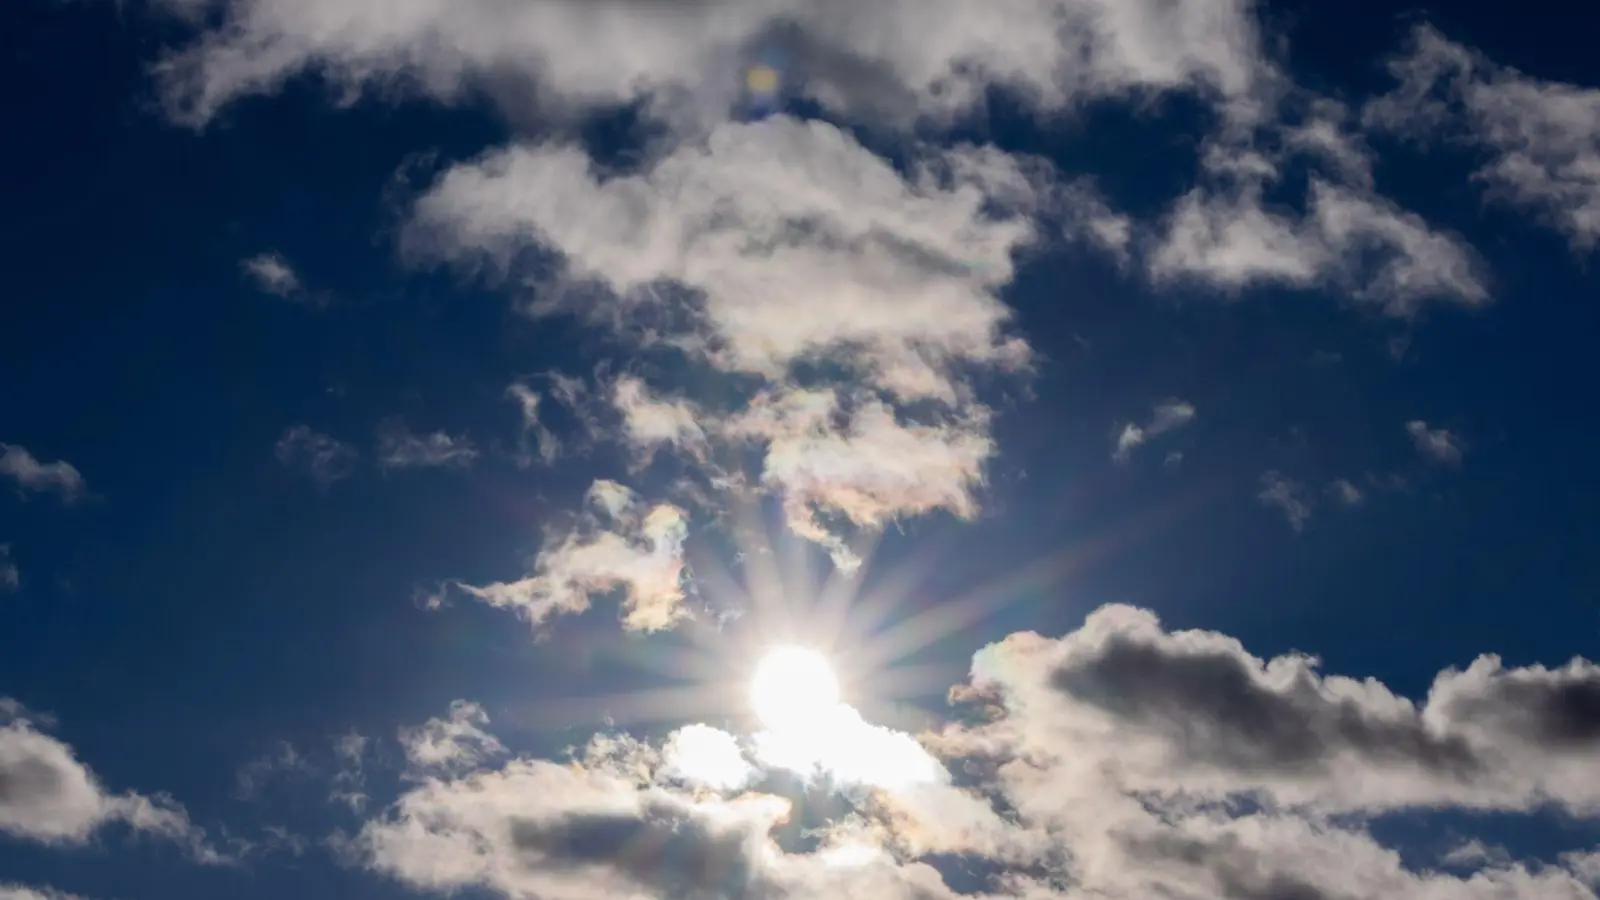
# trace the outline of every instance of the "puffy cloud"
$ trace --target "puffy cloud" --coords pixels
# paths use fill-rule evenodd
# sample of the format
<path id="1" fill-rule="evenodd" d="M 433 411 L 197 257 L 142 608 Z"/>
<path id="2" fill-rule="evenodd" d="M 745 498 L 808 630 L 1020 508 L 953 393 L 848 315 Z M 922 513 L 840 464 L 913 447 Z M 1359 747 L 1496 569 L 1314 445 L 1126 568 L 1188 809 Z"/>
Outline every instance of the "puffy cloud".
<path id="1" fill-rule="evenodd" d="M 1125 463 L 1134 449 L 1150 439 L 1184 427 L 1195 419 L 1196 411 L 1192 404 L 1178 399 L 1169 399 L 1155 405 L 1148 423 L 1142 426 L 1130 422 L 1123 425 L 1117 434 L 1113 460 Z"/>
<path id="2" fill-rule="evenodd" d="M 535 560 L 533 573 L 517 582 L 475 586 L 462 584 L 457 587 L 484 603 L 514 610 L 536 627 L 558 613 L 581 613 L 588 608 L 591 594 L 621 589 L 624 593 L 623 625 L 630 629 L 650 631 L 668 628 L 687 614 L 681 582 L 687 525 L 682 511 L 668 503 L 646 508 L 632 491 L 615 482 L 599 480 L 588 491 L 589 511 L 572 531 L 549 535 Z"/>
<path id="3" fill-rule="evenodd" d="M 25 447 L 0 443 L 0 474 L 12 480 L 22 492 L 42 493 L 53 492 L 59 495 L 64 502 L 71 503 L 84 496 L 87 490 L 86 482 L 79 470 L 69 463 L 63 460 L 46 463 L 40 461 Z"/>
<path id="4" fill-rule="evenodd" d="M 169 110 L 180 119 L 199 125 L 240 95 L 274 92 L 295 75 L 315 71 L 346 95 L 398 85 L 450 101 L 476 88 L 533 84 L 541 99 L 560 105 L 610 104 L 649 95 L 678 120 L 701 121 L 727 115 L 741 87 L 737 75 L 741 59 L 760 48 L 782 48 L 799 89 L 831 109 L 882 118 L 918 112 L 938 114 L 979 102 L 986 84 L 1007 84 L 1042 107 L 1058 109 L 1097 96 L 1200 87 L 1245 108 L 1266 72 L 1248 0 L 1003 0 L 999 8 L 978 9 L 960 0 L 892 0 L 873 4 L 796 0 L 557 0 L 534 4 L 506 4 L 488 0 L 421 0 L 398 8 L 380 0 L 218 0 L 212 25 L 159 66 Z M 165 0 L 180 13 L 191 14 L 200 0 Z"/>
<path id="5" fill-rule="evenodd" d="M 299 296 L 302 292 L 303 287 L 299 277 L 286 258 L 276 252 L 265 252 L 241 261 L 241 266 L 246 276 L 263 292 L 287 299 Z"/>
<path id="6" fill-rule="evenodd" d="M 1166 631 L 1151 612 L 1111 605 L 1090 615 L 1081 629 L 1057 641 L 1021 633 L 980 652 L 973 663 L 974 688 L 995 700 L 1005 712 L 997 723 L 979 727 L 972 734 L 1004 742 L 1010 754 L 1044 753 L 1051 747 L 1071 747 L 1081 763 L 1110 763 L 1120 789 L 1206 800 L 1252 795 L 1263 802 L 1331 811 L 1380 811 L 1422 806 L 1527 812 L 1550 802 L 1586 816 L 1600 811 L 1600 789 L 1580 774 L 1600 760 L 1600 666 L 1577 659 L 1561 669 L 1507 668 L 1494 656 L 1481 657 L 1466 669 L 1440 671 L 1421 708 L 1375 680 L 1320 674 L 1315 657 L 1294 654 L 1263 660 L 1226 635 L 1203 631 Z"/>
<path id="7" fill-rule="evenodd" d="M 1260 480 L 1261 488 L 1256 498 L 1263 504 L 1279 510 L 1296 532 L 1301 531 L 1313 513 L 1314 500 L 1307 492 L 1303 484 L 1276 471 L 1270 471 L 1263 474 Z"/>
<path id="8" fill-rule="evenodd" d="M 440 774 L 447 775 L 463 773 L 478 768 L 483 762 L 505 753 L 505 749 L 498 739 L 483 730 L 490 720 L 484 710 L 477 704 L 459 700 L 452 703 L 447 719 L 433 718 L 423 725 L 401 729 L 399 737 L 412 773 L 422 776 Z"/>
<path id="9" fill-rule="evenodd" d="M 1258 184 L 1223 190 L 1196 188 L 1181 199 L 1170 214 L 1164 235 L 1149 261 L 1151 273 L 1158 283 L 1194 279 L 1230 291 L 1263 284 L 1303 288 L 1329 288 L 1346 291 L 1353 300 L 1378 306 L 1391 317 L 1410 317 L 1431 300 L 1475 308 L 1492 300 L 1477 255 L 1459 238 L 1434 230 L 1419 217 L 1372 193 L 1312 177 L 1302 217 L 1268 209 Z"/>
<path id="10" fill-rule="evenodd" d="M 83 844 L 101 827 L 119 822 L 136 831 L 182 843 L 199 862 L 222 862 L 225 858 L 206 843 L 204 833 L 190 821 L 184 809 L 163 796 L 152 797 L 132 792 L 115 795 L 107 793 L 93 773 L 78 759 L 69 745 L 37 729 L 20 704 L 6 697 L 0 700 L 0 768 L 0 831 L 11 836 L 51 844 Z"/>
<path id="11" fill-rule="evenodd" d="M 1600 240 L 1600 89 L 1540 80 L 1489 60 L 1477 51 L 1451 41 L 1430 25 L 1417 26 L 1407 50 L 1390 61 L 1389 69 L 1399 83 L 1392 92 L 1369 103 L 1363 113 L 1369 125 L 1428 143 L 1443 137 L 1462 138 L 1484 151 L 1490 159 L 1474 175 L 1496 201 L 1534 212 L 1568 239 L 1576 252 L 1591 251 Z"/>
<path id="12" fill-rule="evenodd" d="M 469 438 L 452 436 L 442 430 L 423 435 L 414 434 L 401 422 L 394 420 L 385 423 L 379 430 L 376 454 L 380 465 L 385 469 L 438 468 L 469 468 L 477 458 L 479 453 Z"/>
<path id="13" fill-rule="evenodd" d="M 304 468 L 315 482 L 325 487 L 349 474 L 360 454 L 354 447 L 302 424 L 287 428 L 275 445 L 275 456 L 282 465 Z"/>
<path id="14" fill-rule="evenodd" d="M 1448 429 L 1440 428 L 1430 428 L 1424 420 L 1413 420 L 1406 423 L 1406 431 L 1418 453 L 1431 462 L 1447 465 L 1459 465 L 1463 459 L 1465 448 L 1462 439 Z"/>

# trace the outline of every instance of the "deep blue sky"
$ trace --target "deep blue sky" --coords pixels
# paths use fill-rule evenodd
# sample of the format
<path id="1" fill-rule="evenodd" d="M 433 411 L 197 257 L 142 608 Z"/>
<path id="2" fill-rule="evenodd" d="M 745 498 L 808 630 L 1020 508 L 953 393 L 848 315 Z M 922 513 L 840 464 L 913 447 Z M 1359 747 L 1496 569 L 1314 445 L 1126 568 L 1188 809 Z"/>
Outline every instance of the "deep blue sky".
<path id="1" fill-rule="evenodd" d="M 22 0 L 0 10 L 6 140 L 0 143 L 0 440 L 79 469 L 91 496 L 70 506 L 46 495 L 0 490 L 0 536 L 20 574 L 20 588 L 0 597 L 0 692 L 60 721 L 56 730 L 113 790 L 170 791 L 200 824 L 251 839 L 282 825 L 314 840 L 357 821 L 290 780 L 262 800 L 234 797 L 239 769 L 284 740 L 326 755 L 329 737 L 353 730 L 382 737 L 472 697 L 494 716 L 550 698 L 595 695 L 649 678 L 625 659 L 674 651 L 616 628 L 611 605 L 553 622 L 547 643 L 506 613 L 465 602 L 425 612 L 415 597 L 444 578 L 476 583 L 519 577 L 550 517 L 570 508 L 593 477 L 617 477 L 623 457 L 609 449 L 524 470 L 509 459 L 519 420 L 502 393 L 513 377 L 554 370 L 582 375 L 621 352 L 567 319 L 528 320 L 498 291 L 448 269 L 420 270 L 401 261 L 394 240 L 406 195 L 396 173 L 423 153 L 428 173 L 502 143 L 511 131 L 490 105 L 371 100 L 340 110 L 303 79 L 273 97 L 243 99 L 202 132 L 176 126 L 161 114 L 147 67 L 183 31 L 135 6 Z M 991 617 L 922 652 L 949 675 L 924 692 L 932 710 L 980 646 L 1019 629 L 1059 635 L 1108 601 L 1150 607 L 1169 624 L 1234 634 L 1261 657 L 1297 649 L 1320 655 L 1327 671 L 1379 678 L 1404 695 L 1421 696 L 1437 671 L 1492 651 L 1519 665 L 1594 654 L 1600 631 L 1600 432 L 1590 414 L 1600 313 L 1591 261 L 1522 215 L 1485 207 L 1468 152 L 1423 156 L 1380 140 L 1379 189 L 1409 209 L 1460 234 L 1484 257 L 1496 302 L 1482 311 L 1440 309 L 1409 325 L 1344 306 L 1317 292 L 1251 288 L 1232 300 L 1204 290 L 1156 291 L 1100 255 L 1067 246 L 1030 261 L 1004 295 L 1042 360 L 1032 386 L 1001 403 L 983 517 L 966 524 L 937 514 L 889 531 L 865 577 L 926 566 L 918 602 L 937 602 L 1104 541 L 1088 562 L 1042 574 Z M 55 850 L 0 839 L 0 878 L 110 898 L 398 896 L 400 889 L 340 865 L 320 849 L 217 870 L 190 865 L 172 847 L 111 834 L 86 849 Z M 1158 209 L 1193 181 L 1192 152 L 1178 110 L 1157 123 L 1105 108 L 1070 122 L 1037 122 L 1001 102 L 973 134 L 1095 174 L 1117 209 Z M 1380 59 L 1397 48 L 1418 11 L 1396 3 L 1274 4 L 1265 16 L 1287 40 L 1296 78 L 1356 101 L 1384 87 Z M 1426 16 L 1452 38 L 1541 78 L 1600 86 L 1586 14 L 1570 3 L 1462 4 Z M 299 422 L 368 450 L 381 423 L 399 416 L 418 430 L 469 434 L 484 452 L 472 469 L 382 473 L 369 463 L 325 490 L 273 456 L 279 435 Z M 1407 485 L 1346 511 L 1323 499 L 1302 532 L 1255 498 L 1268 469 L 1319 488 L 1335 478 L 1404 475 Z M 1115 428 L 1171 396 L 1192 402 L 1199 418 L 1117 466 L 1110 458 Z M 266 295 L 241 273 L 241 260 L 271 248 L 329 300 L 317 307 Z M 1469 448 L 1460 467 L 1428 465 L 1403 430 L 1411 418 L 1452 430 Z M 575 737 L 507 726 L 498 732 L 512 746 L 553 753 Z M 620 152 L 616 129 L 594 127 L 597 154 Z M 1537 832 L 1566 850 L 1587 839 Z M 1175 448 L 1185 455 L 1177 473 L 1160 463 Z"/>

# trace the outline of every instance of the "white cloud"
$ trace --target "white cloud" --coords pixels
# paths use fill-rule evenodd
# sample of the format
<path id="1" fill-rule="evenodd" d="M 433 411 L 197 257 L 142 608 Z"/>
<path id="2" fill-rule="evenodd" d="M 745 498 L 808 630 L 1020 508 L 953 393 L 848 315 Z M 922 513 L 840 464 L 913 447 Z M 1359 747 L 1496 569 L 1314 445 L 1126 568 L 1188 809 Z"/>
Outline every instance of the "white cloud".
<path id="1" fill-rule="evenodd" d="M 447 719 L 433 718 L 421 726 L 402 728 L 399 735 L 412 777 L 431 777 L 463 774 L 506 752 L 499 740 L 484 730 L 489 723 L 488 715 L 478 704 L 458 700 L 451 704 Z"/>
<path id="2" fill-rule="evenodd" d="M 245 274 L 261 291 L 286 299 L 296 298 L 302 294 L 303 286 L 298 275 L 288 261 L 278 252 L 265 252 L 243 260 L 241 266 Z"/>
<path id="3" fill-rule="evenodd" d="M 1460 465 L 1465 451 L 1464 441 L 1458 435 L 1445 428 L 1430 428 L 1424 420 L 1413 420 L 1406 423 L 1406 431 L 1418 453 L 1431 462 L 1446 465 Z"/>
<path id="4" fill-rule="evenodd" d="M 1477 254 L 1457 237 L 1434 230 L 1419 217 L 1365 190 L 1343 186 L 1312 176 L 1303 217 L 1267 208 L 1258 183 L 1225 190 L 1194 189 L 1179 201 L 1150 260 L 1151 275 L 1159 284 L 1188 278 L 1230 291 L 1261 285 L 1341 290 L 1358 302 L 1372 304 L 1398 319 L 1413 316 L 1428 302 L 1444 302 L 1469 307 L 1483 306 L 1492 300 Z"/>
<path id="5" fill-rule="evenodd" d="M 1153 438 L 1185 427 L 1195 419 L 1196 411 L 1191 403 L 1173 398 L 1156 404 L 1148 421 L 1142 426 L 1130 422 L 1121 426 L 1117 434 L 1113 457 L 1117 462 L 1126 462 L 1134 449 Z M 1181 452 L 1177 458 L 1181 462 Z"/>
<path id="6" fill-rule="evenodd" d="M 384 469 L 449 468 L 463 469 L 471 466 L 479 454 L 471 440 L 464 436 L 456 437 L 442 431 L 421 435 L 412 433 L 402 422 L 393 419 L 380 427 L 376 452 L 378 462 Z"/>
<path id="7" fill-rule="evenodd" d="M 83 900 L 75 895 L 45 887 L 33 887 L 16 884 L 0 884 L 0 900 Z"/>
<path id="8" fill-rule="evenodd" d="M 1302 484 L 1274 470 L 1263 474 L 1260 480 L 1261 489 L 1257 496 L 1260 502 L 1281 512 L 1295 531 L 1301 531 L 1312 515 L 1314 502 Z"/>
<path id="9" fill-rule="evenodd" d="M 660 775 L 665 781 L 675 781 L 725 792 L 743 787 L 755 778 L 757 771 L 746 759 L 736 737 L 724 731 L 702 724 L 694 724 L 678 729 L 671 734 L 662 749 Z"/>
<path id="10" fill-rule="evenodd" d="M 1488 154 L 1490 159 L 1475 173 L 1493 200 L 1531 211 L 1565 236 L 1576 252 L 1587 252 L 1600 243 L 1600 89 L 1540 80 L 1489 60 L 1479 52 L 1449 40 L 1430 25 L 1417 26 L 1408 50 L 1390 61 L 1389 68 L 1399 83 L 1394 91 L 1369 103 L 1363 114 L 1369 125 L 1429 143 L 1444 137 L 1462 137 Z"/>
<path id="11" fill-rule="evenodd" d="M 37 729 L 20 703 L 5 697 L 0 700 L 0 756 L 0 831 L 13 837 L 53 845 L 82 845 L 107 824 L 120 823 L 137 832 L 172 840 L 184 846 L 196 860 L 213 864 L 226 859 L 206 842 L 204 832 L 192 823 L 183 808 L 167 798 L 134 793 L 110 794 L 67 744 Z"/>
<path id="12" fill-rule="evenodd" d="M 287 428 L 275 445 L 275 456 L 282 465 L 303 467 L 315 482 L 323 486 L 327 486 L 340 479 L 349 475 L 359 455 L 355 448 L 328 435 L 317 432 L 303 424 Z"/>
<path id="13" fill-rule="evenodd" d="M 277 91 L 290 77 L 316 71 L 348 98 L 367 88 L 387 91 L 398 85 L 448 101 L 485 86 L 508 101 L 519 92 L 558 106 L 608 104 L 653 95 L 658 111 L 683 123 L 724 117 L 737 97 L 739 60 L 759 47 L 782 47 L 800 89 L 830 108 L 884 119 L 919 112 L 937 114 L 979 101 L 985 84 L 1009 84 L 1040 107 L 1062 109 L 1091 97 L 1204 86 L 1245 109 L 1266 73 L 1248 0 L 1002 0 L 1000 7 L 979 9 L 961 0 L 888 0 L 870 5 L 834 0 L 697 0 L 646 4 L 633 0 L 556 0 L 535 4 L 506 4 L 488 0 L 420 0 L 399 7 L 381 0 L 221 0 L 219 18 L 192 43 L 159 66 L 170 112 L 183 120 L 200 125 L 238 96 Z M 191 12 L 195 0 L 166 0 L 181 13 Z"/>
<path id="14" fill-rule="evenodd" d="M 536 627 L 558 614 L 584 612 L 589 606 L 592 594 L 623 590 L 623 625 L 629 629 L 650 631 L 668 628 L 688 614 L 681 584 L 686 523 L 682 511 L 667 503 L 645 509 L 634 492 L 614 482 L 601 480 L 592 484 L 587 499 L 591 509 L 573 530 L 548 534 L 530 575 L 518 581 L 477 586 L 458 584 L 459 589 L 490 605 L 515 610 Z"/>
<path id="15" fill-rule="evenodd" d="M 64 502 L 71 503 L 83 497 L 87 491 L 86 482 L 77 468 L 62 459 L 47 464 L 40 461 L 25 447 L 0 443 L 0 475 L 10 478 L 22 492 L 40 493 L 53 492 L 59 495 Z"/>

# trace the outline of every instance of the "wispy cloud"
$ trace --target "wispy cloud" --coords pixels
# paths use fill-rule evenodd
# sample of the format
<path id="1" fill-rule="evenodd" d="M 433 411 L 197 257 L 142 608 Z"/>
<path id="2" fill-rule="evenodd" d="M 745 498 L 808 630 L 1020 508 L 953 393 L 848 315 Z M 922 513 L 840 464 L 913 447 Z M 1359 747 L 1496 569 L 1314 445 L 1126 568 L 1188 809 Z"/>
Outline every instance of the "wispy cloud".
<path id="1" fill-rule="evenodd" d="M 0 593 L 7 593 L 16 591 L 20 586 L 20 572 L 11 557 L 10 544 L 0 544 Z"/>
<path id="2" fill-rule="evenodd" d="M 1196 410 L 1192 404 L 1178 399 L 1170 399 L 1156 404 L 1148 421 L 1142 426 L 1131 422 L 1123 424 L 1117 431 L 1115 446 L 1112 456 L 1118 462 L 1126 462 L 1134 450 L 1151 439 L 1182 428 L 1192 423 L 1196 417 Z M 1173 465 L 1182 460 L 1180 452 Z"/>
<path id="3" fill-rule="evenodd" d="M 453 436 L 443 431 L 419 435 L 411 432 L 402 421 L 392 420 L 380 427 L 376 454 L 379 464 L 385 469 L 438 468 L 464 469 L 470 467 L 480 454 L 472 441 L 464 436 Z"/>
<path id="4" fill-rule="evenodd" d="M 1314 509 L 1314 500 L 1300 482 L 1291 479 L 1276 471 L 1269 471 L 1261 476 L 1260 487 L 1257 497 L 1260 502 L 1281 512 L 1292 528 L 1297 532 L 1302 530 L 1311 517 Z"/>
<path id="5" fill-rule="evenodd" d="M 306 425 L 297 425 L 286 429 L 275 445 L 275 455 L 282 465 L 304 468 L 319 485 L 327 486 L 350 474 L 360 454 L 355 448 L 328 435 L 317 432 Z"/>
<path id="6" fill-rule="evenodd" d="M 1458 435 L 1445 428 L 1430 428 L 1424 420 L 1413 420 L 1406 423 L 1405 429 L 1418 453 L 1431 462 L 1439 464 L 1455 466 L 1462 462 L 1465 451 L 1465 444 Z"/>

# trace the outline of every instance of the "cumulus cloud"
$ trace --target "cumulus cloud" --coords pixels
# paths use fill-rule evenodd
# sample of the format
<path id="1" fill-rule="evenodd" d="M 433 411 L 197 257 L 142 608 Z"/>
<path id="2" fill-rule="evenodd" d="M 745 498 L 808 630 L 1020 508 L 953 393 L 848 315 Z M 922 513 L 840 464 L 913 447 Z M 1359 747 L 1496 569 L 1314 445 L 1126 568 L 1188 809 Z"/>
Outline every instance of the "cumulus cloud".
<path id="1" fill-rule="evenodd" d="M 1416 27 L 1408 48 L 1389 62 L 1389 70 L 1398 83 L 1393 91 L 1367 104 L 1363 116 L 1370 125 L 1427 144 L 1445 137 L 1463 139 L 1489 157 L 1474 175 L 1492 200 L 1535 213 L 1569 240 L 1575 252 L 1591 251 L 1600 238 L 1600 89 L 1540 80 L 1490 60 L 1477 51 L 1450 40 L 1430 25 Z"/>
<path id="2" fill-rule="evenodd" d="M 470 439 L 464 436 L 453 436 L 443 431 L 419 435 L 410 431 L 403 422 L 392 420 L 380 427 L 376 451 L 378 462 L 384 469 L 447 468 L 462 469 L 470 467 L 480 454 Z"/>
<path id="3" fill-rule="evenodd" d="M 536 627 L 556 614 L 585 612 L 592 596 L 620 589 L 623 593 L 623 625 L 629 629 L 651 631 L 668 628 L 688 614 L 682 584 L 687 526 L 683 512 L 669 503 L 646 507 L 633 491 L 613 481 L 596 480 L 587 494 L 587 510 L 573 529 L 547 535 L 530 575 L 516 582 L 478 586 L 458 584 L 459 589 L 487 604 L 515 611 Z"/>
<path id="4" fill-rule="evenodd" d="M 1444 465 L 1459 465 L 1464 457 L 1465 446 L 1461 438 L 1450 430 L 1443 428 L 1430 428 L 1424 420 L 1412 420 L 1406 423 L 1406 431 L 1418 453 L 1431 462 Z"/>
<path id="5" fill-rule="evenodd" d="M 325 487 L 350 474 L 360 454 L 354 447 L 302 424 L 287 428 L 275 445 L 275 455 L 281 464 L 305 469 L 314 481 Z"/>
<path id="6" fill-rule="evenodd" d="M 1122 425 L 1117 433 L 1113 459 L 1119 462 L 1126 462 L 1134 449 L 1153 438 L 1182 428 L 1193 422 L 1197 412 L 1191 403 L 1176 399 L 1169 399 L 1155 405 L 1149 420 L 1142 426 L 1131 422 Z"/>
<path id="7" fill-rule="evenodd" d="M 167 798 L 136 793 L 109 794 L 69 745 L 37 728 L 22 705 L 7 697 L 0 699 L 0 829 L 12 837 L 53 845 L 82 845 L 104 826 L 118 822 L 138 833 L 164 838 L 183 845 L 201 862 L 221 862 L 225 858 L 206 843 L 204 833 L 191 822 L 183 808 Z"/>
<path id="8" fill-rule="evenodd" d="M 64 502 L 71 503 L 83 497 L 87 490 L 85 479 L 76 467 L 63 460 L 46 463 L 40 461 L 24 446 L 0 443 L 0 474 L 8 478 L 24 493 L 56 493 Z"/>
<path id="9" fill-rule="evenodd" d="M 286 258 L 276 252 L 265 252 L 243 260 L 241 266 L 245 274 L 260 291 L 287 299 L 294 298 L 302 294 L 303 287 L 299 277 Z"/>
<path id="10" fill-rule="evenodd" d="M 1270 471 L 1261 475 L 1258 499 L 1262 504 L 1279 510 L 1296 532 L 1301 531 L 1313 513 L 1314 501 L 1303 484 L 1276 471 Z"/>

